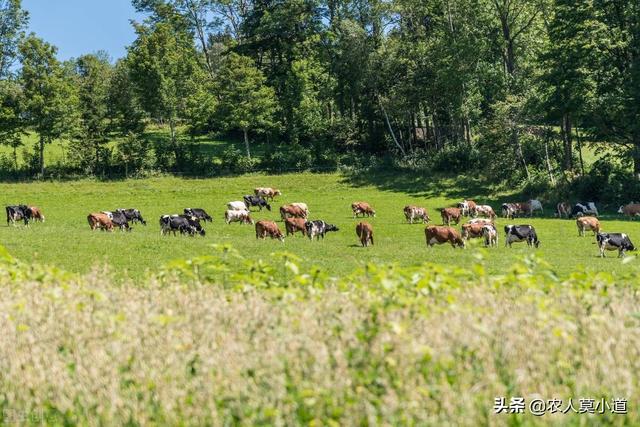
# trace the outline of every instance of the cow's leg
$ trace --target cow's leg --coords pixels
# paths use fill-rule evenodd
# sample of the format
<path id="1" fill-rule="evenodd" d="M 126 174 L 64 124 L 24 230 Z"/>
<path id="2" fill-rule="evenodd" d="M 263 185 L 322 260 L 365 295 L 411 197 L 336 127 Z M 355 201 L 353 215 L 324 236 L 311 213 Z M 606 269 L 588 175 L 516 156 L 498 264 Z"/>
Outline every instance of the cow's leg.
<path id="1" fill-rule="evenodd" d="M 600 246 L 600 257 L 604 258 L 605 256 L 606 258 L 605 251 L 605 243 L 603 242 Z"/>

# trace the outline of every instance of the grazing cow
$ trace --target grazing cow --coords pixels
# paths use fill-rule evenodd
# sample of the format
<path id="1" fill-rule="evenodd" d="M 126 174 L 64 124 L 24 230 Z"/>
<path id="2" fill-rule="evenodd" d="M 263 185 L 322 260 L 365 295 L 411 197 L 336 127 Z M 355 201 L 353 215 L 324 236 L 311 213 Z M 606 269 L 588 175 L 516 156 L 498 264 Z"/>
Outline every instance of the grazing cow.
<path id="1" fill-rule="evenodd" d="M 630 203 L 628 204 L 620 207 L 618 211 L 618 213 L 623 214 L 629 217 L 629 219 L 633 219 L 635 217 L 640 215 L 640 204 L 636 203 Z"/>
<path id="2" fill-rule="evenodd" d="M 483 237 L 483 228 L 485 224 L 481 223 L 467 223 L 462 225 L 462 237 L 465 241 L 474 238 L 479 238 Z"/>
<path id="3" fill-rule="evenodd" d="M 339 231 L 339 229 L 336 225 L 329 224 L 321 220 L 315 220 L 313 221 L 307 221 L 305 225 L 307 234 L 307 235 L 311 241 L 316 237 L 318 241 L 320 238 L 324 239 L 325 233 L 333 231 Z"/>
<path id="4" fill-rule="evenodd" d="M 261 212 L 263 207 L 270 211 L 271 211 L 271 205 L 263 197 L 259 196 L 245 195 L 243 198 L 245 206 L 249 211 L 252 206 L 257 206 Z"/>
<path id="5" fill-rule="evenodd" d="M 354 202 L 351 206 L 353 214 L 353 218 L 355 218 L 359 215 L 370 217 L 372 216 L 375 217 L 376 213 L 369 203 L 365 202 Z"/>
<path id="6" fill-rule="evenodd" d="M 305 212 L 307 219 L 308 217 L 310 212 L 308 207 L 306 203 L 298 202 L 294 203 L 291 203 L 288 205 L 297 207 L 301 209 Z"/>
<path id="7" fill-rule="evenodd" d="M 114 228 L 114 224 L 109 216 L 103 213 L 90 213 L 87 218 L 89 224 L 92 231 L 96 230 L 98 228 L 111 232 Z"/>
<path id="8" fill-rule="evenodd" d="M 497 247 L 498 243 L 498 234 L 496 229 L 493 224 L 484 224 L 482 228 L 483 238 L 484 236 L 484 242 L 486 247 Z"/>
<path id="9" fill-rule="evenodd" d="M 591 215 L 596 217 L 599 216 L 597 207 L 594 202 L 580 202 L 576 203 L 571 212 L 571 217 L 578 217 L 586 215 Z"/>
<path id="10" fill-rule="evenodd" d="M 462 202 L 458 203 L 458 208 L 460 209 L 463 216 L 476 216 L 476 211 L 477 205 L 474 201 L 470 200 L 465 200 Z"/>
<path id="11" fill-rule="evenodd" d="M 146 222 L 138 209 L 131 208 L 129 209 L 117 209 L 117 211 L 122 212 L 126 218 L 127 222 L 134 223 L 141 223 L 141 224 L 146 226 Z"/>
<path id="12" fill-rule="evenodd" d="M 282 242 L 284 242 L 285 237 L 280 230 L 277 224 L 272 221 L 262 220 L 257 222 L 255 226 L 256 234 L 256 238 L 264 240 L 268 236 L 274 239 L 278 239 Z"/>
<path id="13" fill-rule="evenodd" d="M 245 211 L 233 210 L 226 210 L 224 216 L 226 225 L 232 222 L 239 222 L 245 224 L 254 224 L 253 220 L 250 216 L 250 211 L 246 210 Z"/>
<path id="14" fill-rule="evenodd" d="M 424 224 L 430 221 L 427 210 L 426 208 L 416 206 L 412 205 L 408 205 L 404 207 L 404 213 L 406 220 L 413 224 L 414 219 L 420 219 Z"/>
<path id="15" fill-rule="evenodd" d="M 274 200 L 275 196 L 283 194 L 277 189 L 266 187 L 260 187 L 254 189 L 254 194 L 257 196 L 264 197 L 265 199 L 269 199 Z"/>
<path id="16" fill-rule="evenodd" d="M 441 210 L 441 214 L 443 225 L 449 225 L 453 221 L 457 225 L 460 221 L 462 214 L 461 209 L 457 208 L 445 208 Z"/>
<path id="17" fill-rule="evenodd" d="M 471 219 L 466 223 L 471 224 L 477 224 L 488 225 L 492 225 L 494 224 L 494 220 L 493 219 L 485 218 L 474 218 L 472 219 Z"/>
<path id="18" fill-rule="evenodd" d="M 356 233 L 359 238 L 361 243 L 363 247 L 367 247 L 369 244 L 374 245 L 373 232 L 372 226 L 366 222 L 360 222 L 356 227 Z"/>
<path id="19" fill-rule="evenodd" d="M 507 218 L 512 219 L 520 215 L 527 215 L 531 216 L 532 214 L 531 205 L 527 202 L 523 203 L 506 203 L 502 204 L 502 213 L 503 217 Z"/>
<path id="20" fill-rule="evenodd" d="M 540 210 L 541 214 L 543 214 L 544 213 L 542 205 L 540 201 L 535 199 L 530 199 L 527 203 L 529 207 L 529 212 L 530 216 L 532 216 L 534 211 Z"/>
<path id="21" fill-rule="evenodd" d="M 45 217 L 42 213 L 42 212 L 38 207 L 34 206 L 29 206 L 28 208 L 30 211 L 30 216 L 34 221 L 39 222 L 37 221 L 44 223 L 45 221 Z"/>
<path id="22" fill-rule="evenodd" d="M 199 208 L 185 208 L 183 211 L 185 215 L 197 218 L 206 222 L 212 222 L 213 220 L 211 216 L 203 209 Z"/>
<path id="23" fill-rule="evenodd" d="M 244 201 L 234 201 L 227 203 L 227 206 L 228 210 L 237 210 L 242 211 L 249 210 L 248 206 L 246 205 Z"/>
<path id="24" fill-rule="evenodd" d="M 577 218 L 576 223 L 578 230 L 579 236 L 585 236 L 585 231 L 589 230 L 593 231 L 594 235 L 598 234 L 601 230 L 600 224 L 597 218 L 588 216 L 585 216 Z"/>
<path id="25" fill-rule="evenodd" d="M 25 226 L 28 225 L 32 215 L 32 212 L 27 205 L 14 205 L 12 206 L 6 206 L 7 222 L 8 227 L 10 223 L 14 226 L 17 221 L 24 221 Z"/>
<path id="26" fill-rule="evenodd" d="M 108 216 L 114 225 L 118 227 L 121 231 L 124 230 L 131 231 L 129 224 L 125 215 L 123 211 L 118 209 L 114 211 L 102 211 L 101 213 Z"/>
<path id="27" fill-rule="evenodd" d="M 480 216 L 492 219 L 496 219 L 496 215 L 492 207 L 488 205 L 477 205 L 475 209 L 476 216 Z"/>
<path id="28" fill-rule="evenodd" d="M 429 226 L 425 228 L 426 243 L 429 247 L 433 247 L 436 244 L 441 244 L 450 243 L 454 248 L 458 247 L 465 248 L 465 243 L 460 234 L 455 228 L 447 226 Z"/>
<path id="29" fill-rule="evenodd" d="M 506 225 L 504 228 L 506 234 L 506 238 L 505 245 L 511 247 L 512 243 L 517 242 L 521 242 L 526 241 L 528 246 L 534 246 L 538 248 L 540 243 L 539 241 L 534 227 L 530 225 Z"/>
<path id="30" fill-rule="evenodd" d="M 301 232 L 306 237 L 306 220 L 303 218 L 285 218 L 285 224 L 286 232 L 287 236 L 293 235 L 297 232 Z"/>
<path id="31" fill-rule="evenodd" d="M 571 206 L 569 203 L 565 202 L 559 202 L 556 206 L 556 216 L 559 218 L 569 218 L 571 213 Z"/>
<path id="32" fill-rule="evenodd" d="M 618 250 L 619 254 L 618 257 L 625 257 L 625 251 L 633 251 L 636 249 L 627 234 L 623 233 L 598 233 L 596 236 L 597 243 L 599 247 L 601 257 L 605 257 L 605 250 Z"/>
<path id="33" fill-rule="evenodd" d="M 284 205 L 280 207 L 280 212 L 283 222 L 287 217 L 302 218 L 307 219 L 307 212 L 299 207 L 291 205 Z"/>
<path id="34" fill-rule="evenodd" d="M 204 237 L 207 234 L 197 218 L 185 215 L 164 215 L 160 217 L 161 234 L 164 235 L 171 232 L 175 235 L 176 231 L 183 235 L 187 234 L 191 236 L 198 234 Z"/>

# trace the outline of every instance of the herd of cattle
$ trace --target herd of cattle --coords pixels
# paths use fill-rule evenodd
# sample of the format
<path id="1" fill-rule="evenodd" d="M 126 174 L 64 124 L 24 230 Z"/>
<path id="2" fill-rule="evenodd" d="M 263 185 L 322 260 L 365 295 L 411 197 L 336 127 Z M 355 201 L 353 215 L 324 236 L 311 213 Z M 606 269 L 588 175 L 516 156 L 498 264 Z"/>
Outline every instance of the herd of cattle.
<path id="1" fill-rule="evenodd" d="M 469 239 L 482 238 L 486 247 L 498 246 L 498 233 L 495 223 L 497 215 L 491 206 L 477 204 L 471 200 L 465 200 L 452 207 L 439 209 L 442 220 L 442 226 L 427 226 L 425 230 L 426 245 L 431 246 L 448 243 L 455 247 L 464 248 Z M 600 256 L 605 257 L 605 250 L 617 250 L 620 257 L 636 249 L 626 233 L 603 233 L 598 218 L 598 210 L 594 202 L 570 204 L 562 202 L 557 204 L 555 216 L 559 218 L 575 218 L 579 236 L 584 236 L 587 230 L 593 232 L 600 251 Z M 230 201 L 224 214 L 225 223 L 255 224 L 256 239 L 272 238 L 284 241 L 285 236 L 276 222 L 267 220 L 254 221 L 251 217 L 251 208 L 271 210 L 271 203 L 282 193 L 277 189 L 262 187 L 254 189 L 254 195 L 245 195 L 242 201 Z M 280 207 L 279 211 L 288 237 L 299 232 L 310 239 L 323 239 L 328 232 L 339 231 L 337 226 L 321 220 L 309 220 L 309 209 L 306 203 L 290 203 Z M 162 215 L 159 220 L 161 235 L 173 234 L 206 236 L 202 223 L 213 222 L 213 218 L 202 208 L 185 208 L 182 214 L 172 214 Z M 131 223 L 147 224 L 139 210 L 131 208 L 91 213 L 86 217 L 91 230 L 112 231 L 116 229 L 131 231 Z M 540 244 L 535 228 L 528 224 L 514 225 L 504 225 L 506 247 L 518 242 L 526 242 L 528 246 L 537 248 Z M 22 220 L 26 226 L 31 221 L 46 221 L 39 207 L 24 205 L 6 206 L 7 226 Z M 520 217 L 532 217 L 535 212 L 543 213 L 542 203 L 536 199 L 521 203 L 504 203 L 501 207 L 502 217 L 509 219 Z M 412 205 L 404 206 L 405 220 L 411 224 L 417 221 L 426 224 L 431 221 L 426 208 Z M 362 221 L 356 225 L 356 233 L 363 247 L 374 244 L 373 227 L 370 223 Z M 354 202 L 351 206 L 353 217 L 375 217 L 376 213 L 372 206 L 365 202 Z M 632 218 L 640 215 L 640 203 L 633 202 L 620 207 L 618 212 Z M 468 217 L 467 222 L 461 225 L 460 232 L 450 224 L 459 225 L 463 217 Z"/>

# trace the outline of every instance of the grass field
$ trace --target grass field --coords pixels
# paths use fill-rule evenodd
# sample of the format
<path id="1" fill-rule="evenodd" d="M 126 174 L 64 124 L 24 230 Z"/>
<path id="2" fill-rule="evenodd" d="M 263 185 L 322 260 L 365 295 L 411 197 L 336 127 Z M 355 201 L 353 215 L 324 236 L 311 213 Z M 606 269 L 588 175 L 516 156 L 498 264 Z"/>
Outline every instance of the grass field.
<path id="1" fill-rule="evenodd" d="M 441 223 L 436 208 L 450 205 L 466 197 L 498 207 L 504 200 L 519 201 L 519 196 L 497 192 L 472 180 L 395 175 L 350 178 L 336 174 L 299 174 L 272 176 L 258 175 L 206 180 L 194 180 L 171 178 L 107 182 L 89 181 L 0 184 L 1 204 L 29 203 L 42 207 L 47 219 L 45 224 L 35 224 L 29 228 L 0 226 L 0 242 L 18 259 L 52 265 L 74 272 L 87 272 L 94 266 L 107 264 L 121 276 L 143 277 L 146 271 L 156 271 L 171 260 L 179 258 L 185 259 L 214 253 L 211 244 L 230 243 L 249 259 L 270 259 L 273 252 L 287 251 L 300 256 L 305 267 L 316 265 L 333 276 L 347 273 L 368 262 L 377 264 L 395 262 L 404 265 L 416 265 L 427 261 L 467 267 L 473 263 L 482 243 L 476 240 L 465 250 L 442 246 L 430 249 L 425 246 L 424 225 L 406 223 L 401 209 L 408 203 L 428 207 L 434 224 Z M 490 273 L 502 273 L 526 255 L 534 252 L 549 263 L 556 274 L 563 275 L 581 268 L 591 271 L 628 272 L 637 270 L 637 261 L 622 263 L 612 251 L 606 259 L 599 259 L 593 237 L 578 238 L 574 220 L 551 219 L 552 209 L 546 206 L 547 218 L 519 219 L 516 223 L 532 223 L 537 229 L 542 244 L 538 250 L 529 249 L 525 244 L 517 244 L 511 249 L 503 247 L 504 236 L 501 231 L 499 247 L 485 251 Z M 309 204 L 312 219 L 321 219 L 339 226 L 340 232 L 328 234 L 324 241 L 311 242 L 299 235 L 288 238 L 284 244 L 274 241 L 256 241 L 252 225 L 224 224 L 222 217 L 227 201 L 239 200 L 257 186 L 274 186 L 285 193 L 274 203 L 274 211 L 253 214 L 255 219 L 279 219 L 278 206 L 290 202 L 305 202 Z M 184 207 L 202 207 L 214 217 L 214 223 L 206 225 L 207 235 L 203 238 L 160 236 L 158 219 L 161 214 L 181 213 Z M 135 207 L 141 210 L 148 222 L 147 226 L 136 225 L 131 233 L 91 232 L 86 221 L 87 213 L 120 208 Z M 374 227 L 376 246 L 364 249 L 359 246 L 354 230 L 357 221 L 351 218 L 350 204 L 357 200 L 369 201 L 377 211 L 377 217 L 370 220 Z M 629 233 L 633 241 L 640 242 L 640 224 L 620 219 L 616 214 L 603 218 L 604 230 Z M 498 219 L 499 232 L 508 220 Z"/>

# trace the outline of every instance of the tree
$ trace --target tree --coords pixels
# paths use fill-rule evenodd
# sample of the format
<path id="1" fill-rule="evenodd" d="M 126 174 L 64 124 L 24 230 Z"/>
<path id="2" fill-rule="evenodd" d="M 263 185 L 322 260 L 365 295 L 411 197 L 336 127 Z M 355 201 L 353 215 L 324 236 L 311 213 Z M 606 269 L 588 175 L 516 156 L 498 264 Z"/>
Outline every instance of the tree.
<path id="1" fill-rule="evenodd" d="M 542 57 L 543 73 L 543 81 L 547 88 L 545 103 L 548 117 L 560 123 L 564 150 L 563 163 L 564 170 L 571 170 L 573 166 L 573 141 L 572 130 L 575 122 L 581 120 L 593 105 L 596 84 L 595 75 L 598 59 L 603 53 L 598 41 L 605 36 L 606 28 L 596 18 L 596 13 L 592 0 L 555 0 L 553 7 L 553 16 L 549 25 L 549 40 L 548 49 Z"/>
<path id="2" fill-rule="evenodd" d="M 198 63 L 193 40 L 180 19 L 174 16 L 175 20 L 159 22 L 151 25 L 136 25 L 137 38 L 129 50 L 127 61 L 130 72 L 130 77 L 143 108 L 150 116 L 170 126 L 170 142 L 178 162 L 180 162 L 181 154 L 177 143 L 176 132 L 178 124 L 186 117 L 189 98 L 192 94 L 193 85 L 204 80 L 203 70 Z"/>
<path id="3" fill-rule="evenodd" d="M 17 47 L 19 42 L 28 23 L 28 13 L 21 8 L 21 0 L 0 0 L 0 78 L 6 77 L 10 72 L 10 70 L 16 59 L 17 55 Z"/>
<path id="4" fill-rule="evenodd" d="M 89 166 L 94 174 L 98 172 L 104 147 L 108 141 L 107 135 L 109 112 L 109 91 L 111 78 L 113 70 L 106 52 L 96 54 L 84 55 L 76 60 L 75 66 L 78 79 L 79 101 L 81 120 L 78 137 L 75 145 L 81 161 Z"/>
<path id="5" fill-rule="evenodd" d="M 16 170 L 18 169 L 17 156 L 17 148 L 23 145 L 22 136 L 26 134 L 25 129 L 25 123 L 22 113 L 24 99 L 21 86 L 15 80 L 0 80 L 0 144 L 6 145 L 12 148 L 14 164 Z"/>
<path id="6" fill-rule="evenodd" d="M 26 118 L 29 124 L 39 135 L 39 163 L 41 175 L 45 172 L 44 150 L 45 144 L 70 133 L 76 128 L 78 121 L 78 103 L 77 92 L 72 77 L 56 58 L 56 48 L 32 34 L 19 44 L 19 49 L 22 66 L 20 77 L 24 90 L 24 110 Z"/>
<path id="7" fill-rule="evenodd" d="M 265 85 L 265 77 L 255 66 L 251 58 L 234 53 L 230 53 L 223 65 L 218 76 L 218 86 L 219 102 L 218 111 L 221 119 L 227 129 L 239 129 L 243 131 L 245 145 L 247 156 L 250 158 L 249 131 L 263 131 L 274 126 L 273 118 L 276 108 L 276 101 L 273 89 Z"/>

